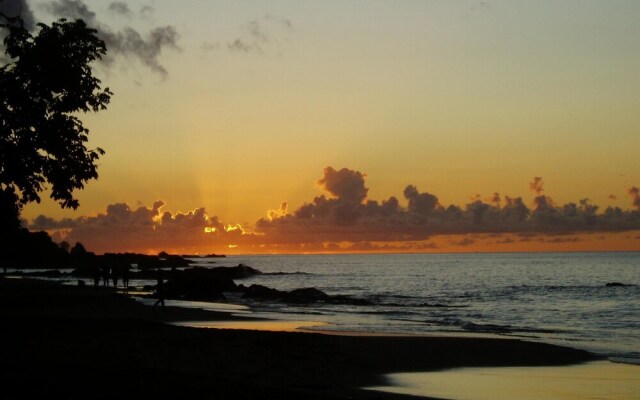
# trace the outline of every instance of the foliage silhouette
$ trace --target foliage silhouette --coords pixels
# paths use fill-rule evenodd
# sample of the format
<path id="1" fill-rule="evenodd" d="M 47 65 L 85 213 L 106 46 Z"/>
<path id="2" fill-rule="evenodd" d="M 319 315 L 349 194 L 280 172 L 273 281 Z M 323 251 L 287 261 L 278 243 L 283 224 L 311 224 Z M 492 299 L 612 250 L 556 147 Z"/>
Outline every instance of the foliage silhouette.
<path id="1" fill-rule="evenodd" d="M 80 112 L 95 112 L 106 109 L 112 93 L 108 88 L 101 89 L 101 81 L 94 76 L 90 64 L 106 54 L 106 47 L 103 41 L 96 36 L 96 30 L 88 28 L 83 20 L 69 21 L 62 19 L 49 25 L 37 24 L 38 32 L 34 36 L 26 29 L 20 18 L 0 15 L 0 30 L 8 31 L 4 40 L 5 52 L 10 61 L 0 68 L 0 222 L 3 228 L 18 229 L 19 214 L 23 206 L 31 202 L 40 202 L 39 194 L 50 184 L 52 199 L 58 201 L 63 208 L 77 208 L 79 204 L 72 191 L 82 189 L 89 180 L 98 178 L 96 162 L 104 152 L 101 148 L 90 149 L 86 147 L 89 132 L 76 115 Z"/>

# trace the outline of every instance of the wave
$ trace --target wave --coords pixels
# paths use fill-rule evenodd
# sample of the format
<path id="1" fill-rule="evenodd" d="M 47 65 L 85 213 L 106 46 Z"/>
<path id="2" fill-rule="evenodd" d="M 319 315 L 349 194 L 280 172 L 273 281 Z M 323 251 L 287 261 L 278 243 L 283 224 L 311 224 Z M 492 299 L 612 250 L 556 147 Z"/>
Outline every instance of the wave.
<path id="1" fill-rule="evenodd" d="M 454 304 L 434 303 L 425 302 L 427 303 L 405 303 L 383 302 L 379 302 L 374 304 L 389 307 L 395 307 L 404 308 L 408 307 L 415 308 L 467 308 L 471 305 Z"/>
<path id="2" fill-rule="evenodd" d="M 360 311 L 361 310 L 353 312 L 357 314 L 378 315 L 398 316 L 409 315 L 419 315 L 419 313 L 415 312 L 408 311 L 390 310 L 366 310 Z"/>
<path id="3" fill-rule="evenodd" d="M 280 271 L 276 272 L 264 272 L 258 275 L 267 276 L 275 276 L 294 275 L 315 275 L 312 273 L 299 271 L 291 272 L 285 272 Z"/>
<path id="4" fill-rule="evenodd" d="M 425 301 L 426 297 L 414 296 L 395 294 L 391 294 L 383 293 L 385 294 L 368 295 L 366 299 L 375 305 L 389 307 L 396 307 L 403 308 L 407 307 L 424 308 L 466 308 L 470 306 L 469 304 L 454 304 L 438 301 Z"/>
<path id="5" fill-rule="evenodd" d="M 624 288 L 636 288 L 639 286 L 631 283 L 609 282 L 604 283 L 589 285 L 526 285 L 508 286 L 504 289 L 511 290 L 547 290 L 551 291 L 572 290 L 580 290 L 609 289 L 621 287 Z"/>
<path id="6" fill-rule="evenodd" d="M 568 331 L 553 329 L 543 328 L 521 327 L 509 325 L 493 324 L 488 323 L 484 324 L 477 323 L 466 320 L 454 318 L 445 318 L 441 320 L 427 320 L 423 322 L 436 325 L 453 326 L 458 327 L 467 332 L 484 333 L 513 334 L 552 334 L 567 333 Z"/>
<path id="7" fill-rule="evenodd" d="M 616 363 L 636 365 L 640 365 L 640 352 L 631 352 L 624 354 L 611 354 L 608 358 L 610 362 Z"/>

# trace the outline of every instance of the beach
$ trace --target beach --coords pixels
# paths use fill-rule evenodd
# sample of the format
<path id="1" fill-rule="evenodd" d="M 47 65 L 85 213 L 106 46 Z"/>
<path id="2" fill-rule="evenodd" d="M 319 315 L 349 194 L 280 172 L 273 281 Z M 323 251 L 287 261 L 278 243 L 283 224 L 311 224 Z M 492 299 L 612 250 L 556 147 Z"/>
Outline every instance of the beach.
<path id="1" fill-rule="evenodd" d="M 47 396 L 108 398 L 125 395 L 129 397 L 199 397 L 205 393 L 215 398 L 400 399 L 409 396 L 361 389 L 386 384 L 384 374 L 420 371 L 434 371 L 457 367 L 571 365 L 596 359 L 588 352 L 546 344 L 510 339 L 393 336 L 327 335 L 318 333 L 194 328 L 170 325 L 166 322 L 252 320 L 224 313 L 167 307 L 166 311 L 145 306 L 110 289 L 68 286 L 46 281 L 1 278 L 0 283 L 0 317 L 2 321 L 0 357 L 3 361 L 3 398 L 33 398 Z"/>

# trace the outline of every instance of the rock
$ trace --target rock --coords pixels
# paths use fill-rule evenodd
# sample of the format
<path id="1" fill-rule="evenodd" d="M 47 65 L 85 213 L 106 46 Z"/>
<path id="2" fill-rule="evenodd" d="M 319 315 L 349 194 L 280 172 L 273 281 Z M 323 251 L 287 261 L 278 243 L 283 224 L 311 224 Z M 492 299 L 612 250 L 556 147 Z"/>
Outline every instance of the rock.
<path id="1" fill-rule="evenodd" d="M 621 287 L 634 286 L 630 284 L 625 284 L 620 282 L 610 282 L 605 284 L 606 287 Z"/>
<path id="2" fill-rule="evenodd" d="M 331 296 L 316 288 L 306 288 L 296 289 L 288 292 L 266 287 L 266 286 L 255 284 L 248 287 L 241 285 L 236 287 L 236 289 L 243 292 L 243 298 L 248 298 L 262 300 L 281 301 L 287 303 L 303 304 L 316 303 L 348 304 L 353 305 L 370 305 L 371 303 L 362 299 L 354 299 L 347 296 Z"/>
<path id="3" fill-rule="evenodd" d="M 187 269 L 183 271 L 172 270 L 168 275 L 168 280 L 165 285 L 164 292 L 166 298 L 193 300 L 217 300 L 224 299 L 223 291 L 235 291 L 236 286 L 232 279 L 222 276 L 207 269 L 197 267 Z"/>
<path id="4" fill-rule="evenodd" d="M 262 272 L 254 268 L 247 266 L 243 264 L 239 264 L 234 267 L 218 267 L 207 269 L 209 271 L 216 274 L 221 277 L 232 279 L 241 279 L 249 277 L 256 275 L 262 274 Z"/>
<path id="5" fill-rule="evenodd" d="M 288 292 L 284 292 L 285 294 L 283 300 L 288 303 L 302 303 L 325 302 L 329 302 L 330 296 L 316 288 L 301 288 L 303 289 L 298 289 Z"/>
<path id="6" fill-rule="evenodd" d="M 259 299 L 278 300 L 283 299 L 285 292 L 263 286 L 263 285 L 254 284 L 244 289 L 244 293 L 242 297 L 245 298 Z"/>

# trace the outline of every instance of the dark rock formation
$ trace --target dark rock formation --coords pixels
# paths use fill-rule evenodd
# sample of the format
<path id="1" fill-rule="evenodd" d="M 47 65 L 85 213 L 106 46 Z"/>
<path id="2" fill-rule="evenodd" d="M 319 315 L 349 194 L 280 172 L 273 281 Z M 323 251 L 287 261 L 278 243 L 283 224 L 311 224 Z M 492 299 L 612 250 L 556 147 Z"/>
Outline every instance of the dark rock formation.
<path id="1" fill-rule="evenodd" d="M 620 282 L 610 282 L 605 284 L 606 287 L 621 287 L 634 286 L 630 284 L 625 284 Z"/>
<path id="2" fill-rule="evenodd" d="M 187 269 L 183 271 L 172 270 L 168 275 L 168 280 L 165 285 L 164 290 L 164 294 L 166 298 L 190 300 L 219 300 L 224 298 L 223 291 L 232 291 L 237 288 L 233 280 L 220 274 L 214 272 L 206 268 L 197 267 Z"/>
<path id="3" fill-rule="evenodd" d="M 207 270 L 211 273 L 221 277 L 232 279 L 241 279 L 250 277 L 256 275 L 262 274 L 262 272 L 254 268 L 247 266 L 243 264 L 239 264 L 234 267 L 222 267 L 208 268 Z"/>
<path id="4" fill-rule="evenodd" d="M 242 298 L 247 298 L 260 300 L 281 301 L 287 303 L 303 304 L 316 303 L 348 304 L 355 305 L 370 305 L 371 303 L 362 299 L 356 299 L 346 296 L 331 296 L 315 288 L 307 288 L 297 289 L 290 291 L 282 291 L 261 285 L 254 284 L 248 287 L 241 285 L 237 287 L 243 294 Z"/>

